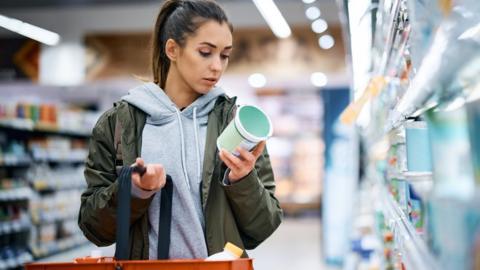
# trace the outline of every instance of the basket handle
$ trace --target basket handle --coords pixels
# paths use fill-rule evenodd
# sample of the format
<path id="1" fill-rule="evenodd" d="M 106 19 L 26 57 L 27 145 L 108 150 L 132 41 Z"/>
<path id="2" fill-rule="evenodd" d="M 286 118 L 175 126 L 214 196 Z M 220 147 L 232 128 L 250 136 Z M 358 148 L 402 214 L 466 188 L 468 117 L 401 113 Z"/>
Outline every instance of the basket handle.
<path id="1" fill-rule="evenodd" d="M 117 213 L 116 244 L 116 248 L 114 256 L 116 260 L 129 260 L 129 256 L 130 252 L 129 247 L 129 232 L 131 208 L 131 176 L 133 172 L 137 172 L 142 176 L 146 171 L 145 167 L 131 166 L 123 166 L 118 177 L 117 207 Z M 173 188 L 173 184 L 171 176 L 167 174 L 165 186 L 161 190 L 159 227 L 158 242 L 158 249 L 157 259 L 169 259 L 170 234 L 172 206 Z"/>

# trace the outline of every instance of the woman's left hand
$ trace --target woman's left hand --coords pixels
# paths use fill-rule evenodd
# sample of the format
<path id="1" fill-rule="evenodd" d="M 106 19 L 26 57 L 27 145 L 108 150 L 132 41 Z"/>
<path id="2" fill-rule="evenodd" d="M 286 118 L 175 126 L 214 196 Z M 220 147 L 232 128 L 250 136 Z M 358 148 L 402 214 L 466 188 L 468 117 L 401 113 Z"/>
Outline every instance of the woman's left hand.
<path id="1" fill-rule="evenodd" d="M 266 143 L 265 141 L 261 141 L 251 152 L 239 147 L 236 150 L 239 152 L 240 156 L 238 157 L 223 149 L 220 151 L 219 156 L 221 159 L 227 166 L 230 170 L 228 177 L 230 182 L 234 183 L 234 182 L 238 181 L 248 175 L 253 169 L 257 160 L 260 156 L 264 150 Z"/>

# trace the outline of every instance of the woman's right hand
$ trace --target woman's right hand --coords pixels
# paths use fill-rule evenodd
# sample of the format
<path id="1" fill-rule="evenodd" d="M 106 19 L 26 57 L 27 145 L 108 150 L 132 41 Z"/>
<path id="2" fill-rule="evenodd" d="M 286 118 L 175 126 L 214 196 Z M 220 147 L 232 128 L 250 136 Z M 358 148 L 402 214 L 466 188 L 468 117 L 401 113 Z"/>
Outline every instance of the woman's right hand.
<path id="1" fill-rule="evenodd" d="M 149 191 L 157 191 L 161 189 L 165 185 L 166 179 L 166 174 L 163 165 L 159 164 L 149 164 L 145 165 L 143 158 L 137 158 L 135 163 L 131 166 L 137 166 L 146 167 L 146 172 L 141 177 L 139 173 L 135 172 L 132 173 L 132 182 L 138 187 L 144 190 Z"/>

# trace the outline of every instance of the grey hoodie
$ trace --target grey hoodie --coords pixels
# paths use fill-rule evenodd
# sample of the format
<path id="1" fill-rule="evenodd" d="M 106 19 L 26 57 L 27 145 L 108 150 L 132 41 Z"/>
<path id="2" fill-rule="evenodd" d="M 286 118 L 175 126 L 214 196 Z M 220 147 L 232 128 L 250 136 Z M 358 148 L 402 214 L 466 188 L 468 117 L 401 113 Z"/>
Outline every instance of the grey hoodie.
<path id="1" fill-rule="evenodd" d="M 203 159 L 206 137 L 208 115 L 213 108 L 217 97 L 225 93 L 221 88 L 215 87 L 208 93 L 201 96 L 190 105 L 181 111 L 177 107 L 158 85 L 151 83 L 146 83 L 131 90 L 122 99 L 148 114 L 142 136 L 142 143 L 141 156 L 146 163 L 159 163 L 163 165 L 167 173 L 172 177 L 173 183 L 171 238 L 169 253 L 170 258 L 204 258 L 208 256 L 204 235 L 205 225 L 201 203 L 200 192 L 201 177 L 203 165 Z M 160 211 L 160 192 L 148 192 L 142 191 L 132 184 L 132 195 L 141 198 L 147 198 L 155 193 L 155 196 L 149 207 L 149 259 L 157 259 L 158 230 Z"/>

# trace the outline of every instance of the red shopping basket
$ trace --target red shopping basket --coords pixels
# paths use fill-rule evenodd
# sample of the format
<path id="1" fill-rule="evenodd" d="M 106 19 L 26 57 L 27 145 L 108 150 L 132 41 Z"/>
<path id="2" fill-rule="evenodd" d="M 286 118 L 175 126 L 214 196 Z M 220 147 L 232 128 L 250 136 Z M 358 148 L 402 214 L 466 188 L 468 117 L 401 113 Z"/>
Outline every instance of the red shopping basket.
<path id="1" fill-rule="evenodd" d="M 92 258 L 89 256 L 75 259 L 74 262 L 56 263 L 31 263 L 25 265 L 26 270 L 138 270 L 234 270 L 253 270 L 253 266 L 252 259 L 242 259 L 218 261 L 206 261 L 202 259 L 144 260 L 128 260 L 128 239 L 130 212 L 131 173 L 134 171 L 139 172 L 142 176 L 145 171 L 145 167 L 123 167 L 120 173 L 119 181 L 117 221 L 117 233 L 115 257 L 110 257 Z M 161 215 L 166 213 L 169 215 L 159 221 L 163 222 L 161 230 L 164 234 L 161 243 L 158 247 L 158 258 L 168 258 L 168 251 L 170 240 L 171 207 L 172 193 L 172 178 L 167 174 L 166 184 L 162 191 L 161 207 L 166 207 L 161 211 Z"/>
<path id="2" fill-rule="evenodd" d="M 226 261 L 207 261 L 199 259 L 191 260 L 147 260 L 139 261 L 131 260 L 127 261 L 103 260 L 99 262 L 92 262 L 88 260 L 85 261 L 76 259 L 77 262 L 69 263 L 32 263 L 25 265 L 26 270 L 253 270 L 252 259 L 241 259 Z"/>

